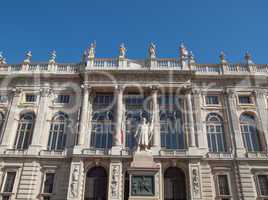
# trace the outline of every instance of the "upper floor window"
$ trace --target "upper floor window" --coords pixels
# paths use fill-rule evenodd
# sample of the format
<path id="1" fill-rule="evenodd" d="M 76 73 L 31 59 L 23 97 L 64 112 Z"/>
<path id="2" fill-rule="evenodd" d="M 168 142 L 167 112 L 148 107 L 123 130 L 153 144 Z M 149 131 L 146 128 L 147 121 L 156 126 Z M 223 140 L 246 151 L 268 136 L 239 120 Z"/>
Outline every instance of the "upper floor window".
<path id="1" fill-rule="evenodd" d="M 8 100 L 8 96 L 6 95 L 0 95 L 0 103 L 6 103 Z"/>
<path id="2" fill-rule="evenodd" d="M 67 116 L 63 113 L 60 113 L 53 117 L 50 127 L 49 139 L 48 144 L 48 150 L 62 150 L 65 148 L 66 138 L 66 132 L 67 120 L 68 120 Z"/>
<path id="3" fill-rule="evenodd" d="M 0 113 L 0 140 L 1 140 L 3 129 L 3 128 L 5 121 L 5 116 L 1 111 Z"/>
<path id="4" fill-rule="evenodd" d="M 169 111 L 161 110 L 160 113 L 160 126 L 161 142 L 161 146 L 167 149 L 183 149 L 184 147 L 184 137 L 182 125 L 182 120 L 181 113 L 178 111 Z"/>
<path id="5" fill-rule="evenodd" d="M 26 113 L 21 116 L 18 124 L 17 133 L 15 143 L 15 148 L 18 149 L 22 149 L 20 150 L 26 149 L 28 148 L 31 142 L 33 133 L 35 120 L 35 116 L 34 113 Z"/>
<path id="6" fill-rule="evenodd" d="M 125 103 L 126 107 L 126 112 L 124 116 L 123 115 L 123 119 L 125 123 L 125 127 L 122 128 L 123 134 L 124 136 L 125 134 L 125 146 L 130 149 L 133 149 L 136 145 L 135 133 L 136 133 L 138 125 L 140 121 L 142 116 L 148 117 L 144 110 L 144 99 L 145 99 L 142 95 L 136 94 L 129 94 L 124 96 Z"/>
<path id="7" fill-rule="evenodd" d="M 254 116 L 247 114 L 242 114 L 240 117 L 240 123 L 241 131 L 243 135 L 243 138 L 245 146 L 248 151 L 261 151 L 261 148 L 259 135 L 258 133 L 256 121 Z"/>
<path id="8" fill-rule="evenodd" d="M 114 132 L 113 117 L 113 113 L 110 111 L 106 111 L 104 112 L 96 112 L 93 116 L 92 122 L 91 145 L 92 146 L 96 148 L 98 148 L 107 149 L 112 147 L 112 137 Z"/>
<path id="9" fill-rule="evenodd" d="M 209 105 L 219 105 L 220 101 L 219 103 L 219 96 L 215 95 L 209 95 L 207 96 L 206 97 L 206 104 Z"/>
<path id="10" fill-rule="evenodd" d="M 207 116 L 206 124 L 207 132 L 208 147 L 210 152 L 224 152 L 226 148 L 225 147 L 225 140 L 223 124 L 222 118 L 217 114 L 216 113 L 212 113 Z"/>
<path id="11" fill-rule="evenodd" d="M 14 171 L 10 171 L 6 172 L 5 178 L 2 186 L 2 199 L 5 200 L 10 200 L 12 195 L 13 190 L 16 176 L 16 172 Z"/>
<path id="12" fill-rule="evenodd" d="M 260 195 L 259 196 L 263 198 L 267 198 L 268 200 L 268 175 L 258 175 L 257 178 L 257 182 L 258 190 Z"/>
<path id="13" fill-rule="evenodd" d="M 251 96 L 249 95 L 240 95 L 238 96 L 239 104 L 253 104 L 253 101 Z"/>
<path id="14" fill-rule="evenodd" d="M 110 105 L 113 101 L 113 94 L 103 94 L 99 93 L 95 96 L 94 101 L 94 105 L 97 106 L 106 106 Z"/>
<path id="15" fill-rule="evenodd" d="M 57 95 L 55 102 L 55 103 L 64 104 L 68 104 L 70 101 L 70 95 L 65 95 L 59 94 L 61 95 Z"/>
<path id="16" fill-rule="evenodd" d="M 27 103 L 31 103 L 36 102 L 37 98 L 37 95 L 33 94 L 26 94 L 25 97 L 25 102 Z"/>
<path id="17" fill-rule="evenodd" d="M 217 177 L 217 181 L 218 189 L 217 187 L 218 195 L 216 196 L 219 196 L 221 200 L 227 200 L 231 199 L 230 187 L 228 177 L 229 176 L 225 174 L 223 175 L 218 175 Z"/>
<path id="18" fill-rule="evenodd" d="M 44 178 L 43 188 L 42 195 L 44 200 L 50 200 L 51 198 L 51 194 L 53 193 L 54 185 L 55 173 L 49 172 L 47 173 L 45 173 Z"/>

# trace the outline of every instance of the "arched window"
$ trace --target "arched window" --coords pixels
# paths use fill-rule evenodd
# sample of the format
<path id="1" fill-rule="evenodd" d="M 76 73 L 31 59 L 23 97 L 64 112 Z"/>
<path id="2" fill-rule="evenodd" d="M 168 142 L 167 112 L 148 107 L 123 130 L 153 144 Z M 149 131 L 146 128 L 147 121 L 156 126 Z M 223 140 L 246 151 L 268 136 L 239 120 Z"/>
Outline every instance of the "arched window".
<path id="1" fill-rule="evenodd" d="M 92 126 L 92 133 L 91 146 L 95 147 L 96 148 L 108 149 L 112 147 L 112 137 L 114 130 L 113 121 L 112 123 L 113 116 L 112 112 L 108 111 L 106 112 L 97 112 L 93 115 Z"/>
<path id="2" fill-rule="evenodd" d="M 2 131 L 3 133 L 3 128 L 5 120 L 5 116 L 1 111 L 0 114 L 0 142 L 3 134 Z"/>
<path id="3" fill-rule="evenodd" d="M 215 113 L 212 113 L 207 116 L 206 125 L 207 129 L 207 133 L 208 147 L 210 152 L 222 152 L 226 151 L 225 142 L 224 130 L 222 118 L 219 115 Z"/>
<path id="4" fill-rule="evenodd" d="M 260 139 L 259 136 L 256 123 L 256 120 L 254 116 L 247 114 L 242 114 L 240 117 L 240 123 L 241 131 L 242 133 L 245 146 L 248 151 L 261 151 Z"/>
<path id="5" fill-rule="evenodd" d="M 31 142 L 33 133 L 35 120 L 35 116 L 34 113 L 25 113 L 27 114 L 23 114 L 20 118 L 17 130 L 17 134 L 15 142 L 15 149 L 21 149 L 19 150 L 27 149 L 29 146 Z"/>
<path id="6" fill-rule="evenodd" d="M 62 150 L 65 148 L 66 140 L 66 130 L 68 118 L 64 113 L 57 113 L 53 118 L 50 127 L 49 137 L 48 146 L 48 150 Z"/>
<path id="7" fill-rule="evenodd" d="M 184 136 L 182 126 L 182 122 L 181 113 L 178 111 L 162 111 L 164 112 L 160 112 L 160 122 L 161 142 L 161 146 L 166 148 L 167 149 L 183 149 L 184 147 Z"/>

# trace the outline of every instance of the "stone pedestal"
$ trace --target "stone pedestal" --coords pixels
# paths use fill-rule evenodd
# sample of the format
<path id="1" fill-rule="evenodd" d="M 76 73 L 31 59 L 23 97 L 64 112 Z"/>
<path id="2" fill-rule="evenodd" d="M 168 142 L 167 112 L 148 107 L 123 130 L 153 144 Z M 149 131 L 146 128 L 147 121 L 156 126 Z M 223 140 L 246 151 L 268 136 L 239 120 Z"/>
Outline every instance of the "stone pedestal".
<path id="1" fill-rule="evenodd" d="M 129 200 L 159 200 L 160 198 L 160 165 L 154 162 L 152 154 L 150 151 L 138 151 L 140 152 L 135 152 L 133 161 L 128 171 L 130 178 L 130 189 Z"/>

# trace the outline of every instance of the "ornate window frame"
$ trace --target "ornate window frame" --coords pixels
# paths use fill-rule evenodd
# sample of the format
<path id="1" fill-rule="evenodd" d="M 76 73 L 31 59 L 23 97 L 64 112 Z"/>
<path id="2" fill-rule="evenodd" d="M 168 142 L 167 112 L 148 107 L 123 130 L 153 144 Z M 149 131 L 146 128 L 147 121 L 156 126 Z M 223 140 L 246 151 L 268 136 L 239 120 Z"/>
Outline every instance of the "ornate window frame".
<path id="1" fill-rule="evenodd" d="M 226 199 L 231 200 L 233 199 L 233 195 L 231 177 L 231 169 L 224 168 L 222 169 L 215 169 L 215 172 L 213 173 L 215 189 L 216 200 Z M 218 176 L 221 175 L 226 175 L 227 177 L 228 184 L 228 188 L 230 193 L 229 195 L 222 195 L 220 194 L 219 183 Z"/>
<path id="2" fill-rule="evenodd" d="M 263 200 L 268 198 L 268 196 L 263 196 L 261 193 L 261 192 L 259 184 L 258 176 L 260 175 L 264 175 L 268 176 L 268 168 L 254 168 L 253 170 L 252 168 L 253 179 L 254 177 L 255 184 L 257 195 L 257 199 L 259 200 Z"/>
<path id="3" fill-rule="evenodd" d="M 41 170 L 41 179 L 40 190 L 39 195 L 41 200 L 45 199 L 43 198 L 46 197 L 52 197 L 56 195 L 57 187 L 57 172 L 56 174 L 58 167 L 56 166 L 50 166 L 44 165 Z M 53 189 L 52 193 L 44 193 L 44 189 L 46 177 L 46 173 L 47 174 L 49 173 L 53 173 L 54 175 L 53 185 Z"/>

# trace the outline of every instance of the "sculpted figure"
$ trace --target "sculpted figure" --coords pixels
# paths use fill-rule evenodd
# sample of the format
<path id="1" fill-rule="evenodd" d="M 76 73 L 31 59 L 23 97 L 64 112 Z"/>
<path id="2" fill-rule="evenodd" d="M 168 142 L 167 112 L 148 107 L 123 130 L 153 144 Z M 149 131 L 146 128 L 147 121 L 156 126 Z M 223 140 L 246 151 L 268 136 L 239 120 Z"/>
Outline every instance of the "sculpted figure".
<path id="1" fill-rule="evenodd" d="M 94 59 L 95 58 L 95 54 L 96 42 L 92 43 L 91 42 L 88 55 L 89 59 Z"/>
<path id="2" fill-rule="evenodd" d="M 126 56 L 126 49 L 124 45 L 124 43 L 122 43 L 119 48 L 119 58 L 125 58 Z"/>
<path id="3" fill-rule="evenodd" d="M 143 117 L 140 124 L 139 124 L 136 132 L 135 137 L 137 141 L 138 146 L 137 150 L 140 151 L 144 150 L 145 151 L 149 149 L 150 148 L 150 144 L 153 134 L 153 123 L 146 123 L 146 118 Z"/>
<path id="4" fill-rule="evenodd" d="M 152 58 L 156 58 L 156 45 L 154 43 L 150 43 L 149 50 L 149 57 Z"/>

